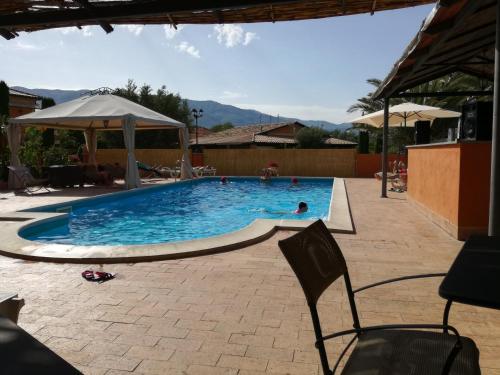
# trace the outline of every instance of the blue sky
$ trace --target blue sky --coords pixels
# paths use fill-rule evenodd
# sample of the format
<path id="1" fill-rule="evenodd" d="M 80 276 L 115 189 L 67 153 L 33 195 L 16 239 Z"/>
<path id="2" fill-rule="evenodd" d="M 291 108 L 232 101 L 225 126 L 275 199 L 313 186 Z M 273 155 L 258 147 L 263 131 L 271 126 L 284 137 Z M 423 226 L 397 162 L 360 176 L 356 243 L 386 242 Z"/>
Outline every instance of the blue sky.
<path id="1" fill-rule="evenodd" d="M 122 87 L 131 77 L 139 84 L 148 83 L 155 89 L 163 85 L 170 91 L 190 99 L 211 100 L 257 110 L 274 115 L 335 122 L 345 122 L 356 116 L 345 112 L 348 107 L 372 88 L 365 82 L 368 77 L 384 78 L 419 28 L 433 6 L 422 6 L 401 10 L 319 20 L 272 23 L 231 25 L 188 25 L 175 30 L 167 26 L 116 26 L 114 32 L 107 35 L 98 27 L 57 29 L 26 34 L 9 41 L 0 38 L 0 52 L 1 60 L 0 77 L 10 85 L 18 85 L 31 88 L 92 89 L 99 87 Z"/>

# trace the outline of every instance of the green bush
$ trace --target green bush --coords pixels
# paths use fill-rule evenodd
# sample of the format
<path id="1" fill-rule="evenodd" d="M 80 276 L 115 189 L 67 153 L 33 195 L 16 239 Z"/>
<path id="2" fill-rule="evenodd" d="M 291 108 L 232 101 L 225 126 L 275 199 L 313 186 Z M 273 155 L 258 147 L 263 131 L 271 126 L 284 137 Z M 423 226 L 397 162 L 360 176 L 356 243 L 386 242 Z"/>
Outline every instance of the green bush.
<path id="1" fill-rule="evenodd" d="M 328 132 L 320 128 L 316 127 L 306 127 L 298 131 L 296 135 L 296 139 L 298 143 L 298 148 L 309 149 L 324 148 L 324 140 L 328 138 Z"/>

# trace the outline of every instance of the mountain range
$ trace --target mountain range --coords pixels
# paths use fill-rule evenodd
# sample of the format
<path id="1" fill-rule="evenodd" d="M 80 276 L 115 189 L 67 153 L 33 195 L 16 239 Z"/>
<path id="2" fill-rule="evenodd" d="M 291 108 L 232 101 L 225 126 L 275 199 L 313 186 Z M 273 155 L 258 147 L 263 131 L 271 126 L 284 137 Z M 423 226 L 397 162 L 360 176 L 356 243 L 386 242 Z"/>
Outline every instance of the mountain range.
<path id="1" fill-rule="evenodd" d="M 327 121 L 313 120 L 308 120 L 286 117 L 277 117 L 254 110 L 250 109 L 244 109 L 210 100 L 203 101 L 187 99 L 189 108 L 203 109 L 203 117 L 199 119 L 199 126 L 203 126 L 209 128 L 215 125 L 230 122 L 235 126 L 239 126 L 251 124 L 266 123 L 284 121 L 298 121 L 308 126 L 322 127 L 326 130 L 345 130 L 353 126 L 349 123 L 336 124 Z M 32 89 L 19 86 L 13 86 L 12 88 L 38 96 L 51 97 L 58 104 L 75 99 L 91 91 L 87 89 L 76 90 L 42 89 L 38 88 Z"/>

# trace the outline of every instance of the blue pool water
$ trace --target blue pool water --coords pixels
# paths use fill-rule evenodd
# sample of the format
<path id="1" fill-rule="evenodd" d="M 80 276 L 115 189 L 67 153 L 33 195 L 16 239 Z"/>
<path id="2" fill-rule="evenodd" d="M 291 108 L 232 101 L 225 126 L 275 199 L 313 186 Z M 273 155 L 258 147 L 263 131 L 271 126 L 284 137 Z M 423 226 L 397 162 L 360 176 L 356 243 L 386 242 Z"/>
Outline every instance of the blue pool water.
<path id="1" fill-rule="evenodd" d="M 259 218 L 276 219 L 326 219 L 328 215 L 333 183 L 333 179 L 313 179 L 301 178 L 298 186 L 291 186 L 288 178 L 277 178 L 268 183 L 261 183 L 257 178 L 230 178 L 228 184 L 221 184 L 218 178 L 209 178 L 135 191 L 130 194 L 117 194 L 112 197 L 100 198 L 73 204 L 69 220 L 62 220 L 28 228 L 19 234 L 33 241 L 81 245 L 123 245 L 173 242 L 214 236 L 234 231 L 242 228 Z M 309 212 L 298 215 L 293 213 L 300 201 L 308 202 Z M 44 209 L 39 207 L 36 211 L 60 211 L 65 204 Z"/>

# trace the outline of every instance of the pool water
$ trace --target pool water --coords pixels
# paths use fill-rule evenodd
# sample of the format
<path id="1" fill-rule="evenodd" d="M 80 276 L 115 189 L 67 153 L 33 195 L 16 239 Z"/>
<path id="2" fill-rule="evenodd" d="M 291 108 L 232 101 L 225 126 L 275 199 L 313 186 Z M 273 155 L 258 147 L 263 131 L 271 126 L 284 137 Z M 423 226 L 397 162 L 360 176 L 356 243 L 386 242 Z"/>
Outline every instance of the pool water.
<path id="1" fill-rule="evenodd" d="M 257 218 L 276 219 L 307 219 L 311 220 L 328 218 L 333 183 L 333 179 L 301 178 L 298 185 L 292 187 L 288 178 L 276 178 L 269 182 L 262 183 L 256 178 L 229 178 L 229 183 L 222 185 L 218 178 L 206 178 L 198 180 L 166 185 L 157 188 L 136 190 L 132 194 L 121 194 L 103 199 L 90 199 L 74 205 L 68 220 L 61 220 L 29 228 L 21 232 L 21 236 L 33 241 L 80 245 L 129 245 L 173 242 L 203 238 L 235 231 L 248 225 Z M 300 215 L 293 213 L 300 201 L 308 202 L 309 211 Z M 57 211 L 57 206 L 44 211 Z"/>

